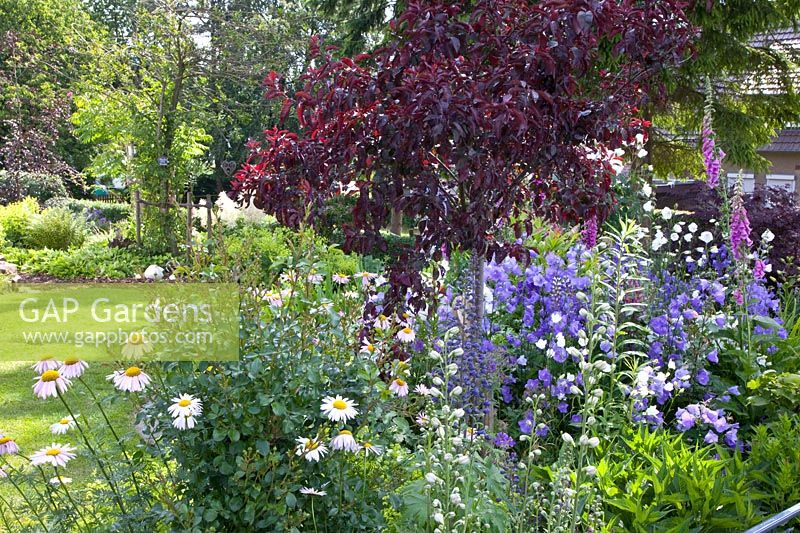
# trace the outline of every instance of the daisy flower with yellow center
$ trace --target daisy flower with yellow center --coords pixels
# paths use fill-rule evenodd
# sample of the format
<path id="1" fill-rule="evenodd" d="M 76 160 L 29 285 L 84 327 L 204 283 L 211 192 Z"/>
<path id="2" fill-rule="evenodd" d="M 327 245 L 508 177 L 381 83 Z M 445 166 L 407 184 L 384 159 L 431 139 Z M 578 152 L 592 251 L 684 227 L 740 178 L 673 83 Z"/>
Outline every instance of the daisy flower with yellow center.
<path id="1" fill-rule="evenodd" d="M 114 385 L 118 390 L 130 392 L 138 392 L 144 390 L 150 382 L 150 377 L 137 366 L 132 366 L 123 371 L 121 370 L 116 371 L 106 377 L 107 380 L 112 381 Z"/>
<path id="2" fill-rule="evenodd" d="M 362 287 L 367 287 L 372 280 L 376 278 L 376 274 L 368 272 L 359 272 L 354 275 L 356 279 L 361 279 Z"/>
<path id="3" fill-rule="evenodd" d="M 320 410 L 327 416 L 329 420 L 336 422 L 346 422 L 350 419 L 354 418 L 359 414 L 355 408 L 358 404 L 348 398 L 338 395 L 334 397 L 329 396 L 324 398 Z"/>
<path id="4" fill-rule="evenodd" d="M 361 445 L 366 455 L 371 455 L 378 456 L 382 455 L 384 450 L 382 446 L 373 444 L 369 442 L 365 442 Z"/>
<path id="5" fill-rule="evenodd" d="M 68 444 L 64 445 L 60 444 L 52 443 L 50 447 L 42 448 L 31 455 L 31 465 L 36 466 L 47 464 L 57 467 L 64 467 L 68 462 L 76 457 L 75 448 Z"/>
<path id="6" fill-rule="evenodd" d="M 367 340 L 365 340 L 362 345 L 360 352 L 369 355 L 373 355 L 377 353 L 377 347 L 372 343 Z"/>
<path id="7" fill-rule="evenodd" d="M 341 273 L 335 273 L 332 277 L 333 282 L 338 284 L 342 284 L 343 285 L 349 283 L 350 279 L 350 277 L 345 274 Z"/>
<path id="8" fill-rule="evenodd" d="M 80 360 L 77 358 L 66 358 L 58 371 L 67 379 L 76 379 L 82 376 L 89 365 L 84 361 Z"/>
<path id="9" fill-rule="evenodd" d="M 47 357 L 42 359 L 32 366 L 32 367 L 37 374 L 41 374 L 49 370 L 55 370 L 60 369 L 61 363 L 51 357 Z"/>
<path id="10" fill-rule="evenodd" d="M 415 418 L 415 422 L 421 427 L 425 427 L 430 424 L 430 420 L 427 414 L 423 411 L 419 412 Z"/>
<path id="11" fill-rule="evenodd" d="M 406 326 L 399 330 L 397 334 L 397 338 L 402 342 L 407 343 L 412 342 L 416 339 L 414 330 L 408 326 Z"/>
<path id="12" fill-rule="evenodd" d="M 149 342 L 144 332 L 138 331 L 133 331 L 128 335 L 127 340 L 122 349 L 122 356 L 128 359 L 140 359 L 142 355 L 150 352 L 154 349 Z"/>
<path id="13" fill-rule="evenodd" d="M 270 306 L 275 307 L 281 307 L 283 304 L 283 299 L 280 293 L 272 291 L 267 291 L 263 299 L 266 300 Z"/>
<path id="14" fill-rule="evenodd" d="M 388 330 L 391 325 L 391 320 L 386 315 L 380 314 L 376 319 L 374 323 L 374 327 L 381 330 Z"/>
<path id="15" fill-rule="evenodd" d="M 76 426 L 76 422 L 72 416 L 68 416 L 63 418 L 57 422 L 51 425 L 50 428 L 52 434 L 66 434 L 68 431 Z"/>
<path id="16" fill-rule="evenodd" d="M 11 455 L 19 453 L 19 448 L 12 437 L 5 436 L 0 433 L 0 455 Z"/>
<path id="17" fill-rule="evenodd" d="M 327 447 L 320 441 L 316 439 L 311 439 L 300 437 L 296 439 L 297 445 L 295 449 L 295 455 L 305 457 L 306 460 L 310 462 L 319 462 L 320 460 L 328 451 Z"/>
<path id="18" fill-rule="evenodd" d="M 183 394 L 178 397 L 171 399 L 174 403 L 168 407 L 168 411 L 174 417 L 173 426 L 180 430 L 190 429 L 194 427 L 196 422 L 196 417 L 202 414 L 202 401 L 189 394 Z"/>
<path id="19" fill-rule="evenodd" d="M 341 430 L 337 436 L 333 438 L 330 444 L 332 449 L 337 450 L 343 450 L 353 452 L 359 452 L 360 447 L 349 430 Z"/>
<path id="20" fill-rule="evenodd" d="M 46 370 L 37 378 L 33 378 L 37 380 L 33 387 L 33 391 L 36 396 L 42 399 L 50 397 L 57 397 L 59 393 L 64 393 L 71 384 L 70 380 L 65 378 L 58 370 Z"/>
<path id="21" fill-rule="evenodd" d="M 390 383 L 389 390 L 393 392 L 400 397 L 404 397 L 408 395 L 409 387 L 406 381 L 400 378 L 396 378 Z"/>
<path id="22" fill-rule="evenodd" d="M 306 495 L 317 496 L 326 496 L 328 492 L 321 490 L 320 490 L 310 487 L 301 487 L 299 492 L 302 494 Z"/>
<path id="23" fill-rule="evenodd" d="M 414 392 L 422 396 L 429 396 L 431 393 L 431 389 L 424 384 L 419 384 L 414 388 Z"/>
<path id="24" fill-rule="evenodd" d="M 316 285 L 320 284 L 323 280 L 323 276 L 320 274 L 315 270 L 311 270 L 307 277 L 307 281 L 312 284 Z"/>

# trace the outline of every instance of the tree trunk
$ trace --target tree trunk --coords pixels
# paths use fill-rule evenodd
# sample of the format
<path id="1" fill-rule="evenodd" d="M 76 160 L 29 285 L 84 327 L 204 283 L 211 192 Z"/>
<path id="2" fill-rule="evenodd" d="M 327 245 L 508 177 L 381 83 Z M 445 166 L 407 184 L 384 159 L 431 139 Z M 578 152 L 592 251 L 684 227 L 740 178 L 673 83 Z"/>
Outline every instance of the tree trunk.
<path id="1" fill-rule="evenodd" d="M 402 235 L 402 219 L 403 215 L 402 211 L 396 208 L 392 208 L 391 212 L 390 229 L 391 233 L 398 235 Z"/>
<path id="2" fill-rule="evenodd" d="M 469 343 L 477 349 L 482 342 L 483 335 L 485 302 L 484 297 L 485 275 L 485 258 L 480 254 L 473 251 L 470 259 L 469 272 L 469 284 L 470 282 L 469 294 L 471 301 L 467 302 L 468 310 L 468 333 L 467 338 Z"/>

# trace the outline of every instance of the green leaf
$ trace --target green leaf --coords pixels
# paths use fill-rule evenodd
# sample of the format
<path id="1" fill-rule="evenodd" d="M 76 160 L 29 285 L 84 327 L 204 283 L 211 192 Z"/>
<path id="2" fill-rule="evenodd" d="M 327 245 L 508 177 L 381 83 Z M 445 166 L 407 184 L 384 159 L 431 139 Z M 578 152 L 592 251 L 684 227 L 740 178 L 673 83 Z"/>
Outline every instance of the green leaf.
<path id="1" fill-rule="evenodd" d="M 290 492 L 286 494 L 285 501 L 287 507 L 291 508 L 295 508 L 296 504 L 297 504 L 297 500 L 294 494 Z"/>

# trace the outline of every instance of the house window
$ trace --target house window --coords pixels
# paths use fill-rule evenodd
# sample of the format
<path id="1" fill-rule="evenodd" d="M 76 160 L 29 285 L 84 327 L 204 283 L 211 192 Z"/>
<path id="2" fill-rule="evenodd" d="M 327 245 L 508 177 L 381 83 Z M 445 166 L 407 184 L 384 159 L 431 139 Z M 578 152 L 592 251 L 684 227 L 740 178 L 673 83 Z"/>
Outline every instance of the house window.
<path id="1" fill-rule="evenodd" d="M 753 193 L 755 186 L 755 176 L 751 173 L 746 173 L 730 172 L 727 174 L 729 186 L 735 185 L 741 174 L 742 180 L 742 188 L 744 193 Z"/>
<path id="2" fill-rule="evenodd" d="M 794 175 L 784 174 L 766 174 L 766 185 L 769 187 L 783 188 L 790 192 L 795 192 L 796 186 Z"/>

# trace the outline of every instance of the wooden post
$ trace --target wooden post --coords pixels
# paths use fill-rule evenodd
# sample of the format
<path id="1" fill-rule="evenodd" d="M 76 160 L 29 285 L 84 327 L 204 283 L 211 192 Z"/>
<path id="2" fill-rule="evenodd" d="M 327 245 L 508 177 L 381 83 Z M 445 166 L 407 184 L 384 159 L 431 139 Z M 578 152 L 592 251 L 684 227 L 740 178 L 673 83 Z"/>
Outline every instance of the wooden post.
<path id="1" fill-rule="evenodd" d="M 191 252 L 192 232 L 192 226 L 193 202 L 192 195 L 191 191 L 187 191 L 186 196 L 187 218 L 186 234 L 186 238 L 187 250 Z"/>
<path id="2" fill-rule="evenodd" d="M 142 246 L 141 227 L 142 218 L 141 215 L 141 194 L 139 189 L 134 190 L 135 216 L 135 221 L 136 241 L 138 246 Z"/>
<path id="3" fill-rule="evenodd" d="M 206 195 L 207 220 L 207 235 L 210 244 L 212 237 L 212 204 L 211 195 Z"/>

